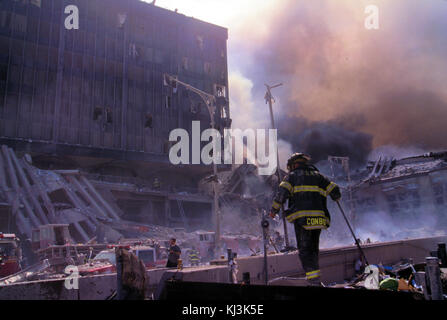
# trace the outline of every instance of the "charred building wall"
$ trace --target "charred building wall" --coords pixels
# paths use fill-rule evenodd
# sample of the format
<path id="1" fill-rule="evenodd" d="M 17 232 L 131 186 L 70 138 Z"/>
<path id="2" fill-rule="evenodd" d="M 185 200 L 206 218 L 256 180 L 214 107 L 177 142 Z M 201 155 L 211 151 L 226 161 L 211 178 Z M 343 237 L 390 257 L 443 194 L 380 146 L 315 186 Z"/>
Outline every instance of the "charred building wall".
<path id="1" fill-rule="evenodd" d="M 163 85 L 163 73 L 177 75 L 179 79 L 212 94 L 222 88 L 228 98 L 227 62 L 226 53 L 227 30 L 136 0 L 127 1 L 107 0 L 57 0 L 25 1 L 5 0 L 0 3 L 0 135 L 3 140 L 34 140 L 30 150 L 67 154 L 96 156 L 133 160 L 165 160 L 169 145 L 168 140 L 169 132 L 175 128 L 184 128 L 189 131 L 192 119 L 201 121 L 202 128 L 208 128 L 210 121 L 207 109 L 198 107 L 199 101 L 181 87 L 175 93 Z M 80 26 L 78 30 L 67 30 L 64 25 L 65 18 L 64 7 L 71 4 L 79 8 Z M 219 114 L 219 120 L 230 115 L 226 104 Z"/>
<path id="2" fill-rule="evenodd" d="M 202 222 L 204 214 L 211 221 L 211 199 L 196 192 L 198 180 L 213 170 L 210 166 L 196 165 L 184 169 L 169 164 L 169 134 L 172 129 L 183 128 L 191 134 L 191 121 L 200 121 L 202 130 L 210 127 L 210 117 L 206 107 L 198 96 L 181 87 L 174 89 L 165 86 L 162 74 L 167 73 L 197 88 L 220 97 L 215 116 L 216 125 L 220 130 L 231 125 L 228 101 L 227 42 L 228 34 L 227 29 L 207 23 L 137 0 L 2 0 L 0 4 L 0 143 L 11 147 L 20 155 L 26 152 L 32 155 L 34 166 L 45 169 L 80 169 L 95 185 L 113 205 L 117 205 L 127 217 L 141 222 L 174 225 L 183 220 L 183 212 L 177 201 L 185 201 L 183 209 L 187 216 Z M 68 15 L 63 12 L 68 5 L 75 5 L 79 10 L 79 29 L 66 30 L 64 22 Z M 156 178 L 160 182 L 158 188 L 152 183 Z"/>

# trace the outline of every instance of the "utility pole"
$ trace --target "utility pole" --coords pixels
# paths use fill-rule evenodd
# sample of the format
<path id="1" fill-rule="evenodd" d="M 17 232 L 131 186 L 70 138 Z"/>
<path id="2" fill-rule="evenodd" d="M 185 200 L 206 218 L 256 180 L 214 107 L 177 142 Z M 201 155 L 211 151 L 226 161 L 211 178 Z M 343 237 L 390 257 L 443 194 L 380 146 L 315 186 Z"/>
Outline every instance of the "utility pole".
<path id="1" fill-rule="evenodd" d="M 211 128 L 215 130 L 215 120 L 214 116 L 216 108 L 216 98 L 214 95 L 207 93 L 188 84 L 179 80 L 176 78 L 167 74 L 164 74 L 164 79 L 165 85 L 172 86 L 173 82 L 174 83 L 181 85 L 187 89 L 199 95 L 207 107 L 208 111 L 209 111 Z M 215 234 L 215 245 L 218 252 L 220 248 L 221 237 L 220 230 L 220 215 L 219 202 L 218 187 L 217 164 L 213 160 L 213 198 L 214 208 L 213 212 L 214 216 L 216 229 Z"/>
<path id="2" fill-rule="evenodd" d="M 276 129 L 274 121 L 273 111 L 272 107 L 274 99 L 271 93 L 271 90 L 278 87 L 279 87 L 283 85 L 282 83 L 271 86 L 270 86 L 266 84 L 265 85 L 267 89 L 265 96 L 266 103 L 268 102 L 269 106 L 271 122 L 271 125 L 272 129 Z M 283 213 L 282 218 L 284 229 L 284 236 L 285 238 L 286 250 L 290 249 L 288 233 L 286 222 L 283 205 L 281 205 L 281 210 Z M 282 180 L 280 168 L 279 157 L 279 153 L 277 148 L 277 175 L 279 182 L 279 184 Z"/>

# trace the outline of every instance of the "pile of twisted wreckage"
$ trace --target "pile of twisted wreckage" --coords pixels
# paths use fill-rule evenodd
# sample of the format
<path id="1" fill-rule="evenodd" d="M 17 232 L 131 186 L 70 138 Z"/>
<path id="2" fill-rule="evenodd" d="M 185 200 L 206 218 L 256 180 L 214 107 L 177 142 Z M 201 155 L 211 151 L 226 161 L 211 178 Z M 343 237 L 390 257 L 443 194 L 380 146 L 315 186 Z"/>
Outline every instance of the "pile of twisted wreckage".
<path id="1" fill-rule="evenodd" d="M 16 269 L 4 274 L 8 276 L 1 283 L 6 284 L 39 279 L 61 278 L 65 276 L 64 269 L 67 265 L 85 265 L 87 261 L 92 265 L 83 272 L 94 274 L 113 272 L 110 262 L 96 261 L 92 262 L 95 257 L 107 255 L 107 251 L 113 251 L 113 246 L 129 246 L 136 254 L 144 252 L 138 246 L 145 246 L 153 252 L 145 262 L 148 267 L 162 266 L 166 258 L 166 249 L 170 238 L 176 237 L 183 250 L 182 259 L 188 264 L 188 249 L 193 247 L 199 250 L 202 263 L 206 263 L 215 258 L 218 253 L 213 250 L 215 240 L 213 231 L 199 230 L 186 232 L 185 228 L 176 228 L 158 225 L 140 223 L 123 219 L 123 211 L 100 190 L 79 170 L 44 170 L 33 165 L 32 159 L 27 153 L 20 159 L 11 148 L 3 145 L 0 149 L 0 225 L 9 232 L 15 232 L 16 252 L 8 258 L 4 255 L 3 262 L 15 260 L 22 270 L 19 275 L 14 275 Z M 221 201 L 223 211 L 251 211 L 250 218 L 259 211 L 257 209 L 260 204 L 256 197 L 241 196 L 240 192 L 247 172 L 255 177 L 253 167 L 242 166 L 225 177 L 229 181 L 223 184 Z M 239 224 L 238 232 L 224 233 L 222 238 L 225 250 L 228 246 L 237 251 L 252 254 L 259 254 L 262 243 L 257 230 L 248 222 Z"/>

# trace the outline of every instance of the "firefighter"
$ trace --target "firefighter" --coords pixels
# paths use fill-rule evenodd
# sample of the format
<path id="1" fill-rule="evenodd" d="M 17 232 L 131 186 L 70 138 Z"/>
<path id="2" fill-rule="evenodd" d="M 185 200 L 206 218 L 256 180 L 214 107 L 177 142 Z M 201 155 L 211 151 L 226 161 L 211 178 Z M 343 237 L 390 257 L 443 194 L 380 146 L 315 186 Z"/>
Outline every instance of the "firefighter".
<path id="1" fill-rule="evenodd" d="M 284 213 L 288 222 L 293 223 L 295 231 L 300 260 L 306 273 L 306 278 L 311 285 L 320 285 L 320 274 L 318 257 L 319 251 L 319 241 L 321 230 L 329 228 L 330 222 L 330 216 L 326 204 L 328 195 L 335 201 L 339 200 L 341 196 L 339 187 L 321 174 L 315 166 L 309 164 L 310 156 L 300 153 L 295 153 L 290 158 L 287 163 L 288 174 L 279 185 L 279 189 L 274 199 L 270 213 L 270 217 L 274 218 L 279 211 L 284 202 L 289 199 L 288 210 Z"/>
<path id="2" fill-rule="evenodd" d="M 179 259 L 181 255 L 181 250 L 176 244 L 176 240 L 175 238 L 171 238 L 170 241 L 170 246 L 168 252 L 169 252 L 168 259 L 166 266 L 166 267 L 171 268 L 179 267 L 178 266 Z"/>
<path id="3" fill-rule="evenodd" d="M 198 266 L 200 261 L 199 252 L 195 249 L 197 248 L 193 247 L 192 248 L 189 252 L 189 259 L 191 266 Z"/>

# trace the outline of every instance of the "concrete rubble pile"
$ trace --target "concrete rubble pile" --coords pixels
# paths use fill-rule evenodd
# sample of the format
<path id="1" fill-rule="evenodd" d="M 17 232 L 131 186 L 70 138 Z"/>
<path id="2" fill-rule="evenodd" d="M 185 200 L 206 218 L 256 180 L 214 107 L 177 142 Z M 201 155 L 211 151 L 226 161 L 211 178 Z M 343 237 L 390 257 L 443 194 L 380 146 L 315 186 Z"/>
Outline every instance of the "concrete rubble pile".
<path id="1" fill-rule="evenodd" d="M 275 175 L 267 176 L 262 176 L 257 173 L 257 166 L 250 164 L 243 164 L 234 168 L 230 171 L 218 172 L 218 179 L 220 207 L 222 215 L 222 220 L 223 232 L 244 235 L 258 236 L 260 232 L 261 217 L 265 210 L 269 210 L 274 193 L 278 185 L 278 180 Z M 211 184 L 207 183 L 206 177 L 199 186 L 202 191 L 211 195 L 213 191 Z"/>
<path id="2" fill-rule="evenodd" d="M 42 170 L 33 166 L 31 157 L 27 155 L 20 159 L 16 155 L 13 150 L 3 145 L 0 152 L 0 193 L 11 210 L 14 224 L 19 233 L 29 238 L 32 236 L 32 230 L 42 225 L 55 224 L 68 224 L 71 236 L 78 242 L 87 242 L 96 236 L 97 227 L 103 227 L 110 238 L 119 238 L 120 234 L 103 223 L 110 222 L 119 222 L 121 217 L 107 203 L 88 180 L 78 170 Z"/>

